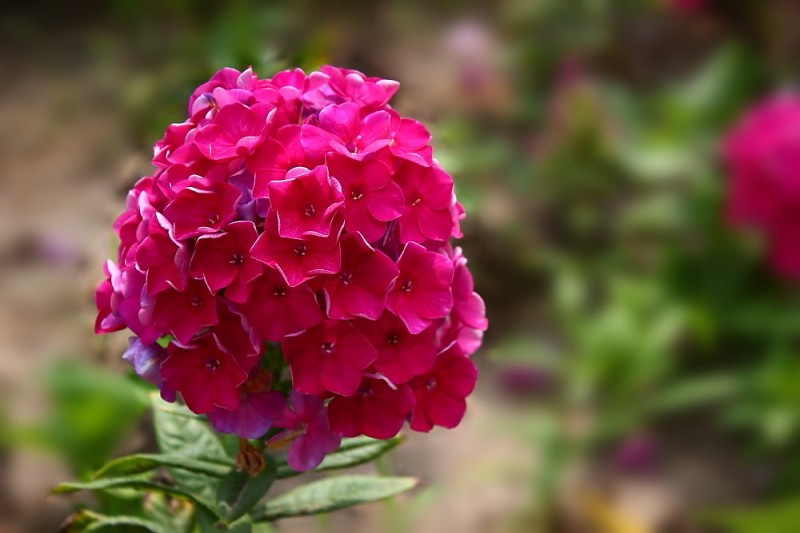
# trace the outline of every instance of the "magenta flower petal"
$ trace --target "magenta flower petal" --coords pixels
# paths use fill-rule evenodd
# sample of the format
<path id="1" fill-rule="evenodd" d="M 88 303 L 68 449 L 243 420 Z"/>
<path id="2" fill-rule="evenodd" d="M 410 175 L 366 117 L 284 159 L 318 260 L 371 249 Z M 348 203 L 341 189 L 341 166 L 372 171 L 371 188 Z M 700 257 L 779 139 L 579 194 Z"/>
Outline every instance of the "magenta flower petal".
<path id="1" fill-rule="evenodd" d="M 453 302 L 451 287 L 454 271 L 452 262 L 443 255 L 428 251 L 423 247 L 413 242 L 408 242 L 397 262 L 400 272 L 397 280 L 387 299 L 387 308 L 401 319 L 406 325 L 411 333 L 419 333 L 431 324 L 434 319 L 443 318 L 452 310 Z"/>
<path id="2" fill-rule="evenodd" d="M 279 273 L 268 267 L 261 276 L 254 282 L 249 298 L 241 307 L 251 326 L 259 336 L 272 342 L 277 342 L 287 335 L 305 330 L 321 322 L 323 318 L 323 314 L 319 307 L 314 293 L 305 285 L 290 287 Z"/>
<path id="3" fill-rule="evenodd" d="M 186 289 L 182 292 L 171 289 L 160 293 L 155 297 L 155 303 L 152 314 L 152 321 L 171 332 L 182 344 L 188 344 L 194 335 L 204 327 L 213 325 L 218 322 L 218 318 L 215 298 L 201 281 L 192 280 L 187 283 Z"/>
<path id="4" fill-rule="evenodd" d="M 255 176 L 252 192 L 254 198 L 268 198 L 268 184 L 273 181 L 285 179 L 287 173 L 291 168 L 304 166 L 307 162 L 306 155 L 300 143 L 300 125 L 290 124 L 277 129 L 273 137 L 265 140 L 246 161 L 247 169 Z"/>
<path id="5" fill-rule="evenodd" d="M 387 292 L 399 273 L 397 265 L 383 253 L 373 249 L 360 234 L 347 234 L 341 238 L 342 262 L 341 269 L 338 274 L 328 277 L 321 282 L 327 305 L 329 318 L 343 320 L 360 317 L 376 320 L 381 314 L 385 306 Z"/>
<path id="6" fill-rule="evenodd" d="M 435 327 L 429 327 L 417 334 L 412 334 L 401 320 L 391 313 L 386 312 L 376 321 L 361 321 L 358 326 L 364 331 L 371 343 L 378 351 L 378 358 L 374 364 L 375 369 L 392 382 L 396 384 L 405 383 L 415 376 L 428 372 L 433 366 L 436 356 Z"/>
<path id="7" fill-rule="evenodd" d="M 417 377 L 409 383 L 414 393 L 416 404 L 411 418 L 410 427 L 416 431 L 429 431 L 435 425 L 447 428 L 452 428 L 458 425 L 463 417 L 466 409 L 466 398 L 473 390 L 477 377 L 477 370 L 474 364 L 464 356 L 457 344 L 453 343 L 439 355 L 433 368 L 429 373 Z"/>
<path id="8" fill-rule="evenodd" d="M 287 457 L 287 462 L 292 469 L 299 471 L 305 471 L 312 470 L 320 464 L 325 455 L 339 448 L 341 437 L 332 432 L 329 425 L 327 412 L 323 401 L 320 397 L 301 394 L 293 391 L 283 412 L 275 421 L 275 426 L 287 429 L 269 440 L 269 444 L 280 443 L 286 440 L 291 440 L 290 448 Z"/>
<path id="9" fill-rule="evenodd" d="M 238 407 L 232 410 L 217 407 L 206 414 L 214 429 L 222 433 L 234 434 L 242 438 L 251 439 L 257 439 L 263 437 L 272 426 L 273 422 L 283 409 L 285 404 L 282 394 L 275 391 L 262 391 L 258 392 L 240 392 L 240 399 Z M 242 388 L 247 388 L 245 384 Z"/>
<path id="10" fill-rule="evenodd" d="M 261 263 L 252 258 L 250 250 L 258 235 L 255 225 L 249 221 L 237 221 L 226 226 L 222 232 L 209 235 L 200 236 L 196 242 L 190 265 L 190 273 L 194 279 L 203 279 L 211 292 L 215 294 L 236 281 L 242 285 L 246 285 L 260 274 L 263 268 Z"/>
<path id="11" fill-rule="evenodd" d="M 236 213 L 236 205 L 241 195 L 239 189 L 232 185 L 224 182 L 210 183 L 205 180 L 198 179 L 184 182 L 185 186 L 165 208 L 164 213 L 166 217 L 173 225 L 176 239 L 183 239 L 209 233 L 215 233 L 233 219 Z"/>
<path id="12" fill-rule="evenodd" d="M 391 388 L 383 379 L 364 379 L 355 395 L 348 397 L 335 397 L 328 406 L 331 428 L 346 437 L 352 437 L 363 435 L 379 439 L 386 439 L 396 436 L 408 416 L 412 412 L 415 402 L 414 396 L 407 385 Z"/>
<path id="13" fill-rule="evenodd" d="M 336 217 L 344 207 L 344 200 L 339 182 L 329 177 L 327 166 L 318 166 L 313 170 L 300 173 L 289 179 L 272 181 L 268 185 L 270 202 L 277 221 L 278 234 L 285 238 L 300 239 L 311 236 L 316 237 L 327 237 L 338 229 L 333 226 Z"/>
<path id="14" fill-rule="evenodd" d="M 275 224 L 270 224 L 271 227 L 264 231 L 255 242 L 251 250 L 251 255 L 258 260 L 280 272 L 290 287 L 295 287 L 319 274 L 333 274 L 338 272 L 341 266 L 341 253 L 339 245 L 339 230 L 327 237 L 310 237 L 303 239 L 284 238 L 278 235 Z"/>
<path id="15" fill-rule="evenodd" d="M 259 142 L 267 126 L 267 115 L 272 107 L 261 103 L 251 107 L 238 103 L 230 103 L 218 111 L 210 123 L 200 128 L 194 139 L 194 143 L 203 155 L 212 160 L 225 160 L 248 155 Z"/>
<path id="16" fill-rule="evenodd" d="M 168 356 L 161 365 L 161 373 L 169 386 L 181 393 L 188 407 L 197 414 L 205 414 L 217 407 L 232 410 L 237 409 L 239 404 L 239 393 L 237 389 L 247 378 L 247 373 L 239 365 L 233 356 L 223 351 L 211 335 L 205 335 L 194 340 L 192 344 L 182 345 L 172 342 L 167 347 Z"/>
<path id="17" fill-rule="evenodd" d="M 345 396 L 354 394 L 361 380 L 362 373 L 377 357 L 377 352 L 364 335 L 348 322 L 327 320 L 296 336 L 286 337 L 281 343 L 284 355 L 289 364 L 294 388 L 300 392 L 307 394 L 321 394 L 328 391 Z"/>
<path id="18" fill-rule="evenodd" d="M 398 169 L 394 179 L 402 189 L 406 204 L 400 223 L 400 237 L 403 242 L 413 241 L 422 242 L 428 239 L 445 242 L 451 235 L 456 224 L 450 206 L 454 203 L 452 178 L 436 166 L 422 166 L 406 160 Z"/>

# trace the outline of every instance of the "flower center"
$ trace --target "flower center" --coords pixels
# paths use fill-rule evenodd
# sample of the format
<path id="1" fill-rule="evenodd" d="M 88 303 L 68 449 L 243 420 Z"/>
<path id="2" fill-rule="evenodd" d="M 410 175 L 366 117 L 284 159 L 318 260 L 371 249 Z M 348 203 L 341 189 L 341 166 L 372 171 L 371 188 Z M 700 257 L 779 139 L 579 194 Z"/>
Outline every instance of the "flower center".
<path id="1" fill-rule="evenodd" d="M 437 379 L 432 377 L 426 382 L 425 386 L 426 390 L 430 391 L 434 389 L 436 387 L 437 383 Z"/>
<path id="2" fill-rule="evenodd" d="M 344 285 L 348 285 L 352 280 L 352 273 L 348 271 L 342 271 L 339 276 L 340 282 Z"/>
<path id="3" fill-rule="evenodd" d="M 316 212 L 316 208 L 313 204 L 309 204 L 304 207 L 303 212 L 306 217 L 310 217 L 314 216 Z"/>
<path id="4" fill-rule="evenodd" d="M 209 370 L 214 371 L 218 370 L 221 365 L 219 360 L 213 357 L 211 357 L 206 361 L 206 366 Z"/>
<path id="5" fill-rule="evenodd" d="M 191 305 L 196 308 L 202 307 L 203 303 L 202 299 L 198 296 L 194 296 L 191 300 Z"/>
<path id="6" fill-rule="evenodd" d="M 229 260 L 229 264 L 234 265 L 242 265 L 244 261 L 244 254 L 240 252 L 236 252 L 232 254 Z"/>
<path id="7" fill-rule="evenodd" d="M 358 201 L 362 199 L 363 198 L 363 194 L 362 192 L 357 190 L 353 190 L 351 193 L 351 197 L 354 201 Z"/>
<path id="8" fill-rule="evenodd" d="M 301 243 L 302 244 L 297 244 L 294 248 L 294 253 L 298 256 L 302 257 L 306 255 L 307 253 L 307 249 L 306 245 Z"/>
<path id="9" fill-rule="evenodd" d="M 276 286 L 273 292 L 273 295 L 279 298 L 285 297 L 286 293 L 286 288 L 283 286 Z"/>
<path id="10" fill-rule="evenodd" d="M 399 343 L 400 337 L 398 333 L 393 333 L 388 336 L 386 340 L 389 345 L 395 345 Z"/>
<path id="11" fill-rule="evenodd" d="M 413 282 L 410 280 L 405 280 L 401 285 L 401 289 L 403 292 L 410 293 L 413 287 Z"/>
<path id="12" fill-rule="evenodd" d="M 322 351 L 327 354 L 332 354 L 335 350 L 335 344 L 330 341 L 326 341 L 322 343 L 321 348 Z"/>
<path id="13" fill-rule="evenodd" d="M 213 226 L 219 222 L 220 218 L 219 214 L 217 213 L 213 213 L 209 215 L 207 220 L 210 227 Z"/>
<path id="14" fill-rule="evenodd" d="M 418 197 L 411 202 L 411 206 L 413 207 L 417 207 L 421 202 L 421 198 Z"/>

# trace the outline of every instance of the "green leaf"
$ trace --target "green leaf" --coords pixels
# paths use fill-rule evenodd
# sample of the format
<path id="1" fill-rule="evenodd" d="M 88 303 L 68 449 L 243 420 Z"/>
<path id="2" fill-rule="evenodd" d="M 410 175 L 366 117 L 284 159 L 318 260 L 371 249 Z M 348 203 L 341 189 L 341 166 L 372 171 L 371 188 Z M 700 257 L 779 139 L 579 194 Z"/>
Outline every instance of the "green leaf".
<path id="1" fill-rule="evenodd" d="M 181 455 L 155 454 L 136 454 L 113 459 L 92 475 L 92 479 L 96 479 L 134 475 L 150 471 L 162 466 L 170 467 L 183 470 L 205 474 L 221 478 L 227 474 L 229 467 L 218 463 L 188 458 Z"/>
<path id="2" fill-rule="evenodd" d="M 52 408 L 45 417 L 19 434 L 33 440 L 34 444 L 48 448 L 61 455 L 78 475 L 87 475 L 103 464 L 135 424 L 148 405 L 148 385 L 140 380 L 135 381 L 99 368 L 73 360 L 65 359 L 53 364 L 44 373 L 45 385 Z"/>
<path id="3" fill-rule="evenodd" d="M 127 516 L 115 516 L 113 517 L 102 517 L 90 524 L 87 528 L 83 530 L 83 533 L 94 533 L 104 531 L 114 532 L 137 531 L 145 531 L 153 533 L 170 533 L 159 524 L 142 518 Z"/>
<path id="4" fill-rule="evenodd" d="M 135 489 L 133 490 L 149 491 L 167 494 L 186 499 L 205 508 L 209 508 L 206 504 L 190 493 L 178 488 L 151 481 L 140 477 L 119 477 L 115 478 L 107 478 L 94 480 L 86 482 L 65 482 L 58 485 L 51 490 L 51 494 L 63 494 L 86 490 Z"/>
<path id="5" fill-rule="evenodd" d="M 255 477 L 245 472 L 233 469 L 221 480 L 217 492 L 218 507 L 223 518 L 229 521 L 234 521 L 246 513 L 266 494 L 276 477 L 276 466 L 273 460 L 267 456 L 265 469 Z"/>
<path id="6" fill-rule="evenodd" d="M 227 465 L 232 464 L 220 440 L 203 419 L 194 414 L 183 405 L 165 403 L 155 392 L 151 397 L 153 407 L 155 434 L 160 449 L 164 455 L 179 454 L 185 458 Z M 213 510 L 216 506 L 216 492 L 219 481 L 217 477 L 201 473 L 188 471 L 173 467 L 167 467 L 177 486 L 189 493 Z"/>
<path id="7" fill-rule="evenodd" d="M 270 521 L 282 518 L 324 513 L 363 503 L 376 501 L 400 494 L 416 486 L 417 479 L 409 477 L 378 477 L 358 475 L 332 477 L 301 486 L 253 509 L 251 516 L 254 521 Z"/>
<path id="8" fill-rule="evenodd" d="M 87 527 L 100 518 L 102 516 L 88 509 L 78 509 L 67 518 L 60 527 L 59 533 L 80 533 L 85 531 Z"/>
<path id="9" fill-rule="evenodd" d="M 771 503 L 760 504 L 756 506 L 709 510 L 701 513 L 701 519 L 707 523 L 724 529 L 733 533 L 792 533 L 797 531 L 797 525 L 800 521 L 800 498 L 793 498 Z"/>
<path id="10" fill-rule="evenodd" d="M 195 522 L 195 517 L 202 508 L 187 502 L 182 502 L 168 495 L 157 493 L 149 493 L 145 501 L 140 501 L 139 509 L 131 513 L 123 513 L 112 512 L 101 505 L 106 515 L 133 514 L 137 516 L 144 516 L 148 519 L 161 525 L 163 529 L 172 532 L 188 533 Z"/>
<path id="11" fill-rule="evenodd" d="M 154 414 L 154 421 L 157 440 L 162 453 L 167 454 L 179 453 L 185 457 L 197 458 L 220 463 L 230 463 L 229 459 L 220 440 L 207 424 L 204 419 L 193 413 L 183 405 L 165 403 L 160 397 L 158 393 L 152 393 L 151 398 Z"/>
<path id="12" fill-rule="evenodd" d="M 741 381 L 734 375 L 712 375 L 684 379 L 671 387 L 666 389 L 644 405 L 645 410 L 651 414 L 664 414 L 724 401 L 729 399 L 739 391 Z"/>
<path id="13" fill-rule="evenodd" d="M 69 518 L 65 526 L 60 529 L 63 533 L 89 533 L 103 531 L 121 532 L 128 531 L 146 531 L 152 533 L 169 533 L 168 529 L 153 521 L 132 516 L 105 516 L 86 509 L 81 509 L 72 514 Z"/>
<path id="14" fill-rule="evenodd" d="M 315 471 L 326 471 L 351 467 L 374 460 L 398 445 L 402 442 L 403 436 L 384 440 L 378 440 L 367 437 L 355 437 L 357 438 L 344 439 L 340 448 L 335 452 L 327 455 Z M 278 465 L 277 477 L 280 479 L 295 476 L 301 473 L 291 469 L 284 461 Z"/>

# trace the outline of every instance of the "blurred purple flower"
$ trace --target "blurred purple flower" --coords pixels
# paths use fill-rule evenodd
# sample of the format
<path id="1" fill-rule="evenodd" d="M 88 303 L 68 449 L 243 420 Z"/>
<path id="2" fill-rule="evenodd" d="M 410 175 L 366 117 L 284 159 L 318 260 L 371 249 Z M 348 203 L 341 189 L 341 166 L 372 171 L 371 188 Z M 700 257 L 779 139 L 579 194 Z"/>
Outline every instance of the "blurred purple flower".
<path id="1" fill-rule="evenodd" d="M 688 14 L 700 11 L 707 7 L 707 0 L 668 0 L 667 4 L 670 9 L 677 12 L 687 13 Z"/>
<path id="2" fill-rule="evenodd" d="M 548 393 L 553 389 L 555 382 L 553 375 L 547 370 L 528 365 L 515 364 L 506 366 L 500 369 L 498 373 L 498 381 L 503 391 L 511 396 L 534 396 Z"/>
<path id="3" fill-rule="evenodd" d="M 636 434 L 623 440 L 617 447 L 613 454 L 613 462 L 615 467 L 622 472 L 632 474 L 639 474 L 651 470 L 657 461 L 658 453 L 656 442 L 651 437 L 641 434 Z"/>
<path id="4" fill-rule="evenodd" d="M 76 266 L 80 260 L 80 253 L 74 241 L 63 234 L 47 233 L 37 236 L 35 245 L 37 254 L 42 261 L 49 265 L 66 268 Z"/>

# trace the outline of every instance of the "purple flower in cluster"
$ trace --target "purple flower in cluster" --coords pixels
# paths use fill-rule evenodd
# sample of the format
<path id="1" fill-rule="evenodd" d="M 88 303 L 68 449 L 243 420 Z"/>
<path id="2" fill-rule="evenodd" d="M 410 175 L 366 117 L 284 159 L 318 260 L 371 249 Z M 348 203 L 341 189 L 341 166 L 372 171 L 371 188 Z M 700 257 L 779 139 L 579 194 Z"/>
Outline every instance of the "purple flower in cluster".
<path id="1" fill-rule="evenodd" d="M 163 347 L 155 343 L 146 345 L 137 337 L 133 336 L 129 338 L 129 348 L 123 353 L 122 358 L 132 366 L 137 375 L 146 381 L 151 383 L 160 389 L 161 397 L 166 401 L 171 402 L 175 401 L 176 394 L 174 390 L 166 384 L 161 373 L 160 368 L 161 364 L 166 357 L 166 352 Z"/>

